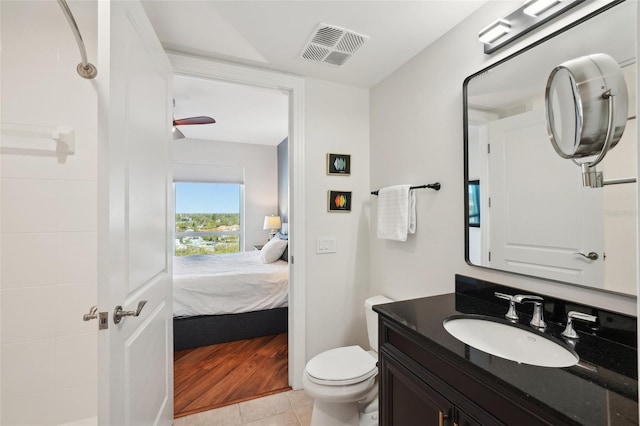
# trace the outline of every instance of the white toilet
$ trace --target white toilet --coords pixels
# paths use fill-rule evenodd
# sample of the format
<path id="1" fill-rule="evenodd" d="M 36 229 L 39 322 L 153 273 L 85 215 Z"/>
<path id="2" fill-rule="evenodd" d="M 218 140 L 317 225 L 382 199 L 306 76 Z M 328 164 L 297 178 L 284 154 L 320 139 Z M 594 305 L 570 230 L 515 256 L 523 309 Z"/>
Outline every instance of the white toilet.
<path id="1" fill-rule="evenodd" d="M 311 426 L 342 426 L 347 425 L 360 426 L 376 426 L 378 406 L 377 401 L 377 387 L 376 378 L 378 370 L 376 364 L 378 360 L 378 315 L 371 309 L 374 305 L 393 302 L 381 295 L 368 298 L 364 301 L 366 319 L 366 323 L 371 350 L 366 351 L 359 346 L 342 347 L 326 351 L 317 355 L 306 364 L 302 379 L 302 383 L 305 390 L 315 400 L 312 415 Z"/>

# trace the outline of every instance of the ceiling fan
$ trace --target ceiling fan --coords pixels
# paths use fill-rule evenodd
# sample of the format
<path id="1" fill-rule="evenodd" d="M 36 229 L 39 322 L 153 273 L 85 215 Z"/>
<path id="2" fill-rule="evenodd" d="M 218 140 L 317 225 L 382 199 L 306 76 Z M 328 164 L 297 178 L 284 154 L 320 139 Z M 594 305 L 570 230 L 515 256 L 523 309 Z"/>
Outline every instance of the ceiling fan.
<path id="1" fill-rule="evenodd" d="M 173 139 L 181 139 L 186 137 L 176 126 L 191 125 L 212 124 L 216 123 L 215 119 L 207 116 L 197 116 L 195 117 L 191 117 L 179 119 L 173 119 L 173 125 L 172 129 Z M 173 99 L 173 106 L 175 109 L 175 99 Z"/>
<path id="2" fill-rule="evenodd" d="M 197 116 L 195 117 L 191 117 L 173 120 L 173 127 L 172 129 L 173 139 L 181 139 L 186 137 L 176 126 L 191 125 L 212 124 L 216 123 L 215 119 L 207 116 Z"/>

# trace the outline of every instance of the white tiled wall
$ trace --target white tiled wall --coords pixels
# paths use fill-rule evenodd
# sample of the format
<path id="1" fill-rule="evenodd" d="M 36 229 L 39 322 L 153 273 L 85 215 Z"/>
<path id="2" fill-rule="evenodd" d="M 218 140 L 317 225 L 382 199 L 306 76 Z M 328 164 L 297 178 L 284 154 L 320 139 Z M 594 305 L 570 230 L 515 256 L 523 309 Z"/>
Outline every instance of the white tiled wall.
<path id="1" fill-rule="evenodd" d="M 97 322 L 83 322 L 82 317 L 97 300 L 97 200 L 97 98 L 93 82 L 80 78 L 74 70 L 80 58 L 73 36 L 57 2 L 37 1 L 4 1 L 0 4 L 1 32 L 1 109 L 2 123 L 47 127 L 68 126 L 75 128 L 75 153 L 67 156 L 56 155 L 54 141 L 49 152 L 29 149 L 1 148 L 0 156 L 0 425 L 59 425 L 97 416 Z M 71 1 L 70 5 L 86 43 L 90 60 L 95 63 L 97 12 L 95 2 Z M 2 133 L 3 144 L 10 139 L 12 147 L 26 139 Z"/>

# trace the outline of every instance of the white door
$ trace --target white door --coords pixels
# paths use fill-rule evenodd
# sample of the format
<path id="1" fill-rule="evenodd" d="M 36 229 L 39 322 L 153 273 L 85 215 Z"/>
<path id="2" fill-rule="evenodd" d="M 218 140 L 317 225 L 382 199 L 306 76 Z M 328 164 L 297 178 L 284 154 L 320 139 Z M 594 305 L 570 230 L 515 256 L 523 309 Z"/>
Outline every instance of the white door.
<path id="1" fill-rule="evenodd" d="M 172 303 L 171 294 L 172 264 L 169 255 L 172 235 L 170 225 L 172 211 L 169 160 L 170 129 L 171 125 L 170 90 L 171 68 L 139 1 L 101 1 L 99 5 L 99 59 L 98 63 L 99 113 L 99 158 L 98 299 L 100 312 L 108 312 L 108 329 L 99 331 L 99 423 L 103 425 L 170 425 L 173 417 L 172 334 Z M 125 316 L 119 324 L 114 323 L 114 309 L 119 304 L 127 311 L 135 311 L 139 301 L 148 301 L 138 316 Z"/>
<path id="2" fill-rule="evenodd" d="M 489 123 L 490 152 L 489 157 L 489 195 L 492 201 L 489 210 L 491 216 L 490 237 L 491 267 L 531 275 L 542 276 L 551 279 L 602 287 L 604 280 L 604 236 L 602 216 L 603 204 L 603 189 L 583 188 L 580 168 L 568 160 L 560 158 L 553 149 L 546 132 L 546 124 L 543 110 L 535 110 Z M 589 260 L 575 253 L 597 252 L 599 260 Z"/>

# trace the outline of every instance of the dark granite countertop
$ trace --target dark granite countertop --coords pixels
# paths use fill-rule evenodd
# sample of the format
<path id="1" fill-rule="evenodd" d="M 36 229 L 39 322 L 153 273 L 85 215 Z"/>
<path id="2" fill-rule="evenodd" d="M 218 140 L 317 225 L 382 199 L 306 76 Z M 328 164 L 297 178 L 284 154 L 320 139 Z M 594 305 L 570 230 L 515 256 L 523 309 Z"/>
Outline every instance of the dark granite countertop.
<path id="1" fill-rule="evenodd" d="M 581 337 L 573 347 L 580 357 L 580 362 L 575 366 L 564 368 L 541 367 L 518 363 L 489 354 L 469 346 L 450 335 L 443 327 L 443 320 L 451 315 L 464 314 L 479 314 L 504 319 L 505 308 L 500 301 L 493 303 L 468 294 L 453 293 L 443 295 L 403 301 L 374 306 L 376 312 L 416 334 L 417 338 L 432 342 L 448 350 L 455 361 L 472 365 L 487 372 L 521 391 L 528 397 L 533 398 L 583 425 L 638 425 L 637 350 L 631 344 L 630 339 L 617 341 L 598 336 L 598 331 L 579 331 Z M 562 342 L 561 325 L 548 321 L 548 327 L 544 334 Z M 519 323 L 529 331 L 538 332 L 527 325 L 530 318 L 522 314 Z"/>

